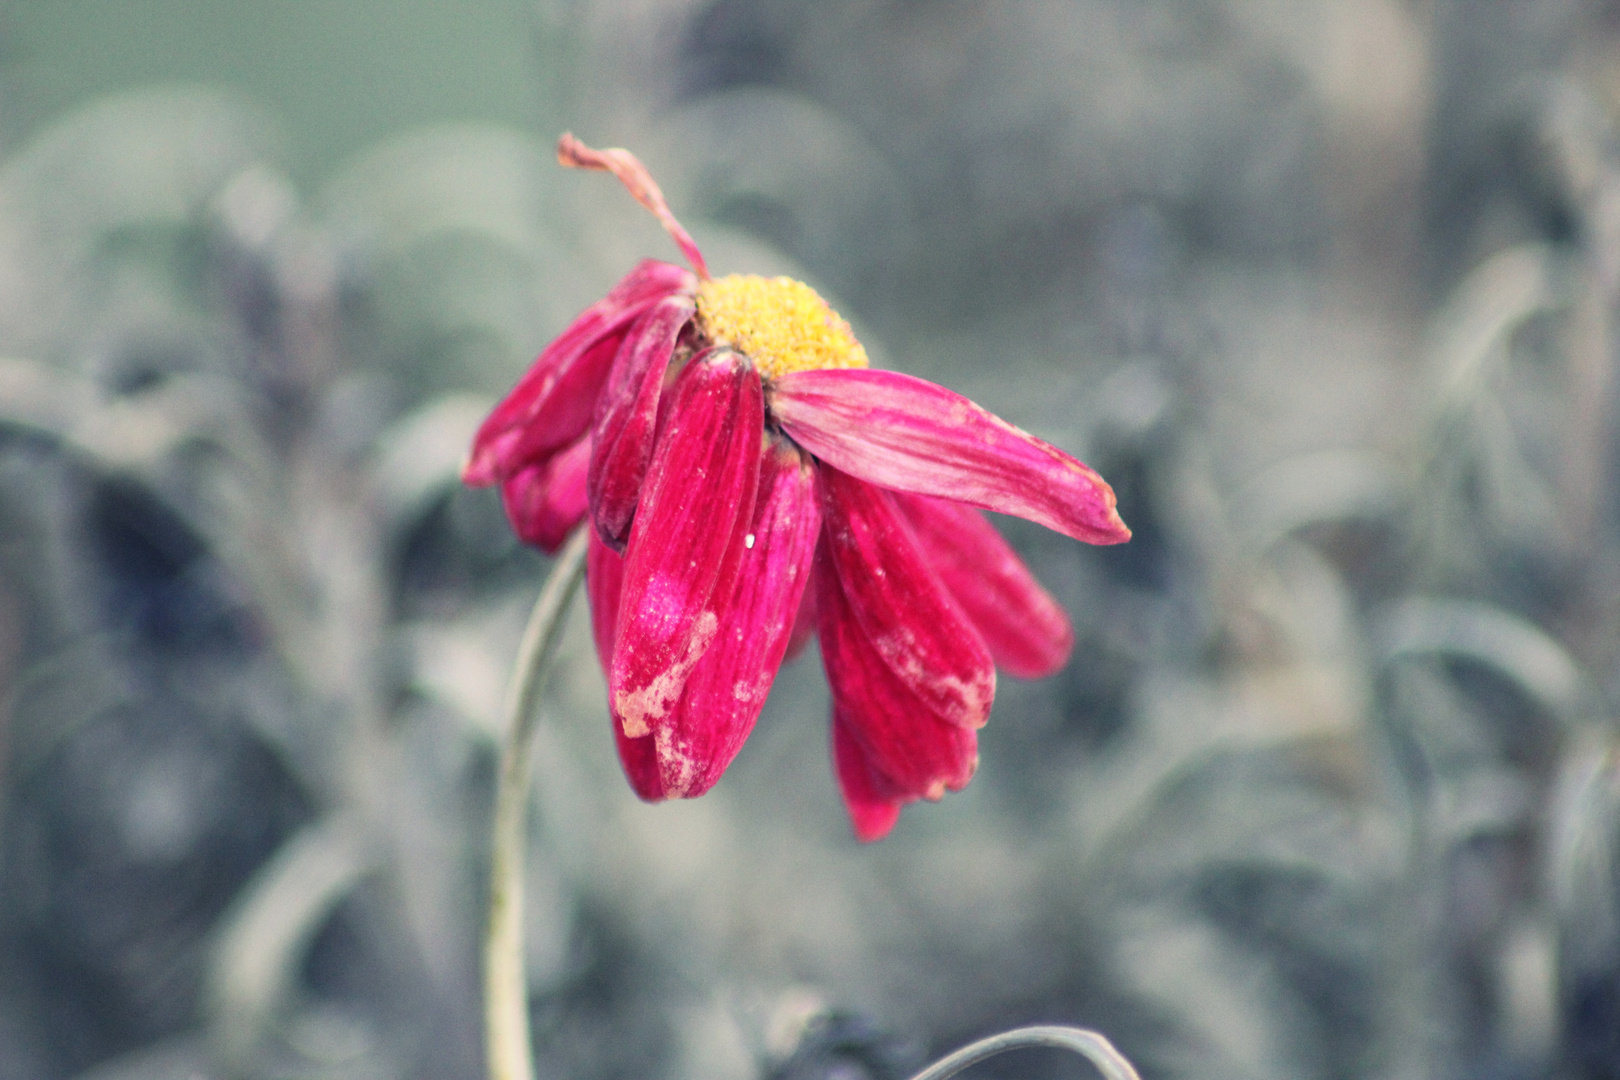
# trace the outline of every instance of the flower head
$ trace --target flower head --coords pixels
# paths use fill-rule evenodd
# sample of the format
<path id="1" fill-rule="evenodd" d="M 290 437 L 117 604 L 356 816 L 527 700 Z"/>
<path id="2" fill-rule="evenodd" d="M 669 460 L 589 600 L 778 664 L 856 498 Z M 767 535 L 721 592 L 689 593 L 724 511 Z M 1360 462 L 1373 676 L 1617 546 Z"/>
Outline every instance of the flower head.
<path id="1" fill-rule="evenodd" d="M 586 570 L 596 647 L 603 666 L 621 762 L 636 793 L 647 800 L 697 796 L 717 781 L 747 738 L 783 658 L 816 632 L 833 697 L 832 752 L 844 800 L 859 838 L 875 840 L 891 829 L 905 803 L 962 788 L 977 765 L 976 733 L 991 711 L 997 666 L 1021 678 L 1052 674 L 1066 662 L 1074 638 L 1068 619 L 980 511 L 1016 514 L 1088 543 L 1111 544 L 1129 539 L 1109 486 L 1089 467 L 941 386 L 874 368 L 848 326 L 808 285 L 786 278 L 713 277 L 643 165 L 625 150 L 595 151 L 564 134 L 557 155 L 565 166 L 612 171 L 675 238 L 692 269 L 646 259 L 553 341 L 480 427 L 463 474 L 469 485 L 499 485 L 509 518 L 522 540 L 552 552 L 587 515 L 593 529 Z"/>

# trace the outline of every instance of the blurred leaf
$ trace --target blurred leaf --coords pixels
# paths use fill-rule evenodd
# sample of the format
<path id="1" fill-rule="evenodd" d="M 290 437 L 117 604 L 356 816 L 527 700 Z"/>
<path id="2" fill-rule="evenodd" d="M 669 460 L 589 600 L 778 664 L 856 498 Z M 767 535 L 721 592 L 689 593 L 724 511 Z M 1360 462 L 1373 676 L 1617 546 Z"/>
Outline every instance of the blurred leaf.
<path id="1" fill-rule="evenodd" d="M 423 391 L 473 387 L 503 392 L 574 309 L 575 290 L 569 286 L 552 224 L 554 207 L 548 198 L 558 168 L 548 147 L 528 134 L 498 127 L 459 125 L 429 128 L 398 136 L 360 154 L 325 187 L 318 204 L 344 244 L 361 253 L 373 268 L 372 314 L 392 366 Z"/>
<path id="2" fill-rule="evenodd" d="M 90 315 L 98 279 L 95 260 L 120 243 L 127 244 L 142 231 L 182 229 L 231 176 L 261 159 L 273 141 L 265 119 L 221 91 L 194 86 L 136 91 L 98 101 L 48 127 L 0 167 L 0 342 L 12 350 L 54 357 L 62 346 L 62 335 Z"/>

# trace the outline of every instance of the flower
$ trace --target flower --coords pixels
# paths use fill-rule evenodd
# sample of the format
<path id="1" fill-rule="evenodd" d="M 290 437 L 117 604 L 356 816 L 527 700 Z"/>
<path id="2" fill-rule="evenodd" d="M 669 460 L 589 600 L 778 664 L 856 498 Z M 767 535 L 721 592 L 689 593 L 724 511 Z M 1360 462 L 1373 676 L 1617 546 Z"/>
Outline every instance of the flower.
<path id="1" fill-rule="evenodd" d="M 1109 485 L 1082 463 L 937 384 L 872 367 L 848 325 L 810 287 L 787 278 L 710 277 L 701 254 L 640 162 L 624 149 L 593 150 L 565 133 L 557 149 L 564 166 L 612 171 L 673 236 L 692 269 L 645 259 L 553 341 L 478 430 L 463 475 L 469 485 L 499 484 L 507 514 L 522 540 L 552 552 L 586 515 L 593 529 L 587 556 L 587 593 L 621 761 L 635 793 L 648 800 L 697 796 L 716 783 L 747 738 L 783 658 L 816 632 L 832 694 L 832 750 L 843 797 L 859 839 L 875 840 L 891 830 L 904 804 L 964 787 L 977 765 L 976 731 L 989 717 L 997 667 L 1022 678 L 1052 674 L 1066 662 L 1074 638 L 1068 619 L 980 511 L 1018 515 L 1090 544 L 1128 540 Z"/>

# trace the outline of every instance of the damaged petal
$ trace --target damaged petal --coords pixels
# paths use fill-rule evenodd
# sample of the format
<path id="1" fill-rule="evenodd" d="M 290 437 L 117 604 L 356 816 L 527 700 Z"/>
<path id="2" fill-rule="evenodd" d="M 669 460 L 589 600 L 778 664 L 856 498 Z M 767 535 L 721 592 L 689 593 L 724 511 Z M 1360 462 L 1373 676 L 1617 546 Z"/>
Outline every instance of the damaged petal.
<path id="1" fill-rule="evenodd" d="M 694 797 L 708 790 L 719 779 L 750 733 L 781 663 L 809 577 L 821 522 L 809 465 L 793 447 L 781 443 L 767 452 L 762 460 L 755 508 L 749 532 L 755 543 L 744 547 L 731 604 L 721 617 L 718 635 L 691 671 L 677 705 L 652 729 L 666 797 Z"/>
<path id="2" fill-rule="evenodd" d="M 604 544 L 593 531 L 587 547 L 585 584 L 592 625 L 593 640 L 605 678 L 610 675 L 624 568 L 624 559 Z"/>
<path id="3" fill-rule="evenodd" d="M 770 407 L 773 417 L 792 438 L 819 459 L 869 483 L 899 491 L 941 497 L 1031 520 L 1077 539 L 1094 544 L 1122 543 L 1131 535 L 1116 512 L 1114 492 L 1097 473 L 1069 455 L 1002 420 L 967 399 L 932 383 L 889 370 L 846 369 L 791 372 L 772 382 Z"/>
<path id="4" fill-rule="evenodd" d="M 591 423 L 596 395 L 628 326 L 653 302 L 676 291 L 690 292 L 697 285 L 690 272 L 667 263 L 644 259 L 601 300 L 580 314 L 562 334 L 544 349 L 536 361 L 480 426 L 463 469 L 463 481 L 472 486 L 488 486 L 579 437 Z"/>
<path id="5" fill-rule="evenodd" d="M 597 406 L 593 427 L 588 486 L 589 501 L 596 530 L 609 545 L 622 552 L 653 450 L 662 384 L 678 337 L 695 310 L 691 297 L 677 294 L 658 301 L 633 326 L 618 351 Z"/>
<path id="6" fill-rule="evenodd" d="M 645 802 L 659 802 L 669 797 L 662 779 L 662 771 L 652 736 L 628 737 L 614 724 L 614 736 L 622 768 L 635 794 Z"/>
<path id="7" fill-rule="evenodd" d="M 815 569 L 820 638 L 824 668 L 832 690 L 834 714 L 859 747 L 868 766 L 871 794 L 886 800 L 911 801 L 945 789 L 958 790 L 970 780 L 977 763 L 976 731 L 943 721 L 876 654 L 868 642 L 840 584 L 838 575 L 824 549 L 817 555 Z"/>
<path id="8" fill-rule="evenodd" d="M 501 483 L 502 501 L 509 520 L 518 538 L 548 554 L 555 554 L 586 512 L 586 469 L 590 448 L 588 438 L 581 438 L 540 465 L 522 469 Z"/>
<path id="9" fill-rule="evenodd" d="M 628 737 L 641 737 L 667 715 L 684 690 L 686 679 L 717 633 L 719 615 L 729 605 L 746 533 L 750 527 L 758 482 L 763 417 L 760 378 L 745 358 L 726 349 L 712 349 L 693 359 L 676 382 L 667 426 L 659 438 L 631 532 L 619 604 L 610 686 L 610 705 Z"/>
<path id="10" fill-rule="evenodd" d="M 928 561 L 984 639 L 996 666 L 1017 677 L 1034 678 L 1052 675 L 1066 664 L 1075 639 L 1071 623 L 1062 608 L 1036 581 L 1018 555 L 980 511 L 956 502 L 897 493 L 892 496 L 908 519 Z"/>
<path id="11" fill-rule="evenodd" d="M 868 643 L 901 682 L 942 720 L 967 728 L 980 727 L 988 717 L 996 688 L 993 661 L 980 635 L 934 573 L 890 493 L 822 464 L 818 470 L 824 522 L 823 546 L 828 563 L 837 571 L 842 596 Z"/>
<path id="12" fill-rule="evenodd" d="M 800 602 L 784 659 L 788 662 L 795 660 L 803 651 L 815 633 L 817 616 L 815 602 L 816 592 L 815 588 L 806 588 Z"/>
<path id="13" fill-rule="evenodd" d="M 605 677 L 611 673 L 613 645 L 624 567 L 624 559 L 607 547 L 593 531 L 588 538 L 585 585 L 589 602 L 594 645 Z M 611 724 L 622 768 L 634 792 L 645 801 L 659 801 L 665 797 L 657 756 L 651 737 L 628 738 L 616 720 Z"/>
<path id="14" fill-rule="evenodd" d="M 879 795 L 864 751 L 849 732 L 847 722 L 835 709 L 831 730 L 835 771 L 846 808 L 858 840 L 866 844 L 881 839 L 890 832 L 900 816 L 903 800 Z"/>

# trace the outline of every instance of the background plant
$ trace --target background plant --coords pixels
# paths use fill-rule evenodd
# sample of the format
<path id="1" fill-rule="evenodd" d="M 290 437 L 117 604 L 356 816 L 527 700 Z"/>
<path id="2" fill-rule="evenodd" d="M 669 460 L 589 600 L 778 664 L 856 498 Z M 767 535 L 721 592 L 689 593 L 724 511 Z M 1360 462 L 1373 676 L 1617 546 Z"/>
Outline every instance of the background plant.
<path id="1" fill-rule="evenodd" d="M 1152 1077 L 1612 1074 L 1620 945 L 1615 911 L 1613 310 L 1618 261 L 1611 12 L 1599 3 L 1024 4 L 576 4 L 536 10 L 533 127 L 449 123 L 402 133 L 319 168 L 288 153 L 268 114 L 213 89 L 137 90 L 14 135 L 0 160 L 0 731 L 0 1076 L 478 1076 L 477 936 L 500 690 L 545 561 L 513 545 L 493 500 L 453 483 L 470 428 L 543 342 L 661 236 L 613 191 L 553 170 L 547 147 L 562 127 L 643 152 L 715 263 L 794 273 L 822 288 L 877 357 L 954 388 L 1082 456 L 1114 482 L 1137 539 L 1120 550 L 1086 551 L 1012 524 L 1008 533 L 1074 616 L 1082 644 L 1058 679 L 1005 686 L 976 784 L 869 850 L 854 846 L 825 778 L 824 693 L 813 659 L 785 670 L 753 740 L 718 790 L 691 806 L 643 807 L 621 789 L 583 619 L 570 626 L 542 721 L 527 907 L 532 1016 L 541 1070 L 566 1076 L 897 1077 L 977 1034 L 1032 1021 L 1105 1029 Z M 1073 1075 L 1074 1062 L 1034 1055 L 985 1063 L 982 1073 Z"/>

